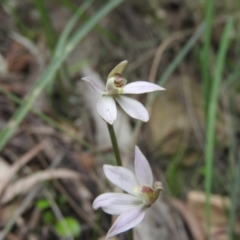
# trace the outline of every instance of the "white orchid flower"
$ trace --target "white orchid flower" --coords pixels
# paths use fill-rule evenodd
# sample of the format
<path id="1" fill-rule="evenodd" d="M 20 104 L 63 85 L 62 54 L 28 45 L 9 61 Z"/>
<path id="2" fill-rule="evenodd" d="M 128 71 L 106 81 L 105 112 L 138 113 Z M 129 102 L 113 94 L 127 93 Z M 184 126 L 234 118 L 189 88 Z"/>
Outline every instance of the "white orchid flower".
<path id="1" fill-rule="evenodd" d="M 125 60 L 118 64 L 110 73 L 107 80 L 106 87 L 105 91 L 100 88 L 90 77 L 85 77 L 81 79 L 90 84 L 94 90 L 103 95 L 100 100 L 97 104 L 97 109 L 99 114 L 104 120 L 110 124 L 113 124 L 117 117 L 117 112 L 116 105 L 114 100 L 116 100 L 123 109 L 127 114 L 134 118 L 139 119 L 145 122 L 149 120 L 149 115 L 145 107 L 139 102 L 129 97 L 123 96 L 123 94 L 138 94 L 156 91 L 159 90 L 165 90 L 165 89 L 155 84 L 143 81 L 139 81 L 127 84 L 127 80 L 122 77 L 122 73 L 126 66 L 128 62 Z"/>
<path id="2" fill-rule="evenodd" d="M 156 201 L 160 193 L 163 188 L 161 182 L 155 182 L 153 186 L 153 175 L 149 164 L 145 157 L 141 152 L 139 148 L 136 145 L 135 150 L 135 174 L 126 168 L 108 165 L 104 165 L 103 169 L 106 176 L 110 181 L 123 190 L 128 193 L 106 193 L 102 194 L 95 199 L 93 203 L 93 208 L 95 209 L 102 208 L 102 210 L 109 214 L 116 215 L 120 215 L 114 223 L 108 232 L 106 238 L 109 238 L 134 227 L 142 221 L 145 215 L 146 210 Z"/>

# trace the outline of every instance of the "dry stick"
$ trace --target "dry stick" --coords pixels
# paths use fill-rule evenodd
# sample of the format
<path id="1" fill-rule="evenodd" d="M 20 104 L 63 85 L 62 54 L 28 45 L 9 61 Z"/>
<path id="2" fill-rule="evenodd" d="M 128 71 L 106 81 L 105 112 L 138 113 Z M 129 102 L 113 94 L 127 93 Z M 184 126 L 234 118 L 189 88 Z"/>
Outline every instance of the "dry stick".
<path id="1" fill-rule="evenodd" d="M 29 205 L 30 203 L 41 189 L 43 185 L 42 183 L 39 183 L 34 189 L 30 191 L 28 195 L 26 196 L 21 205 L 12 217 L 6 224 L 3 230 L 0 234 L 0 240 L 4 240 L 8 233 L 12 228 L 17 220 L 23 213 Z M 52 169 L 56 168 L 58 166 L 65 154 L 65 153 L 60 152 L 53 161 L 50 167 L 48 168 Z"/>
<path id="2" fill-rule="evenodd" d="M 155 82 L 156 80 L 156 76 L 158 67 L 161 60 L 162 56 L 164 52 L 168 47 L 170 44 L 177 40 L 179 40 L 185 37 L 186 37 L 191 34 L 194 30 L 195 29 L 189 29 L 191 30 L 177 32 L 171 35 L 162 41 L 162 42 L 157 49 L 153 62 L 151 68 L 149 76 L 149 81 L 151 82 Z"/>
<path id="3" fill-rule="evenodd" d="M 201 125 L 197 116 L 196 111 L 194 108 L 193 103 L 190 86 L 189 85 L 189 81 L 184 81 L 183 87 L 184 95 L 185 102 L 190 122 L 191 123 L 193 128 L 193 132 L 194 132 L 199 145 L 202 151 L 204 151 L 204 147 L 205 141 L 203 131 Z"/>
<path id="4" fill-rule="evenodd" d="M 57 205 L 52 196 L 51 192 L 46 189 L 43 190 L 43 195 L 49 200 L 50 204 L 51 207 L 57 219 L 60 220 L 63 218 L 63 215 Z M 24 166 L 23 171 L 28 174 L 32 174 L 33 172 L 31 168 L 27 166 Z M 63 224 L 64 230 L 65 228 L 70 235 L 71 233 L 71 231 L 70 233 L 69 228 L 63 220 Z M 74 238 L 70 236 L 70 239 L 72 239 Z M 39 145 L 43 142 L 45 142 L 46 141 L 42 141 Z M 14 158 L 17 159 L 16 155 Z M 27 155 L 26 153 L 24 156 Z M 51 200 L 50 198 L 51 195 Z"/>
<path id="5" fill-rule="evenodd" d="M 19 170 L 19 169 L 25 165 L 31 160 L 41 151 L 42 151 L 46 144 L 46 142 L 44 139 L 42 142 L 38 144 L 25 154 L 16 162 L 13 165 L 9 171 L 8 175 L 3 180 L 3 181 L 0 185 L 0 200 L 2 196 L 4 192 L 4 191 L 10 182 L 12 178 Z"/>
<path id="6" fill-rule="evenodd" d="M 52 180 L 52 182 L 54 186 L 60 193 L 66 197 L 67 201 L 72 208 L 78 215 L 81 218 L 93 228 L 97 232 L 101 234 L 103 233 L 100 227 L 90 220 L 89 220 L 88 216 L 79 206 L 79 205 L 66 190 L 62 183 L 59 180 L 55 179 L 57 180 Z M 48 163 L 44 157 L 40 154 L 41 155 L 38 155 L 40 162 L 45 169 L 49 167 Z M 30 134 L 28 135 L 31 140 L 34 141 L 33 137 Z"/>

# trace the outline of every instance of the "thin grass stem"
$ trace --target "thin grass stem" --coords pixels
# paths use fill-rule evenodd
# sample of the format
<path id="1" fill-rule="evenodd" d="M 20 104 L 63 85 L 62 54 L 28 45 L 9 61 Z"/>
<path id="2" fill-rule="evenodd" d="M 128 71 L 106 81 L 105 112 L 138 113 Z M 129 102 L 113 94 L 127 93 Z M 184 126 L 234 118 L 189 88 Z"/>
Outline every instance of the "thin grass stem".
<path id="1" fill-rule="evenodd" d="M 204 101 L 205 113 L 206 118 L 207 118 L 209 102 L 209 100 L 211 89 L 210 73 L 209 64 L 210 50 L 211 42 L 212 26 L 214 11 L 214 0 L 206 0 L 205 3 L 206 5 L 205 10 L 206 8 L 206 13 L 205 20 L 206 26 L 204 38 L 204 42 L 203 51 L 201 55 L 202 72 L 203 78 Z"/>
<path id="2" fill-rule="evenodd" d="M 210 236 L 211 213 L 210 204 L 210 197 L 212 186 L 213 166 L 215 138 L 215 126 L 217 111 L 217 106 L 220 86 L 226 55 L 230 40 L 230 33 L 232 29 L 233 25 L 233 20 L 231 17 L 227 22 L 224 29 L 221 39 L 220 46 L 217 57 L 215 70 L 214 75 L 213 83 L 212 83 L 210 99 L 207 117 L 206 130 L 205 153 L 204 152 L 205 162 L 205 184 L 206 202 L 206 206 L 205 210 L 206 214 L 206 226 L 208 239 Z"/>
<path id="3" fill-rule="evenodd" d="M 57 39 L 57 36 L 51 20 L 47 10 L 46 8 L 43 0 L 34 0 L 34 1 L 39 13 L 41 22 L 43 26 L 45 33 L 48 44 L 48 45 L 52 51 L 53 50 Z"/>

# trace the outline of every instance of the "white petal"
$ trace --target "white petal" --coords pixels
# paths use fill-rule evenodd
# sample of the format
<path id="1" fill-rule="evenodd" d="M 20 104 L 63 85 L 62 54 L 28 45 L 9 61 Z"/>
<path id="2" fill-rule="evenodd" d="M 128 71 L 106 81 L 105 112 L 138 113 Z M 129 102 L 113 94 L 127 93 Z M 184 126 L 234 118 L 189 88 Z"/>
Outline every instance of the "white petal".
<path id="1" fill-rule="evenodd" d="M 113 69 L 112 69 L 108 76 L 108 79 L 115 75 L 116 73 L 121 74 L 122 74 L 122 73 L 124 70 L 128 62 L 129 61 L 125 60 L 121 62 Z"/>
<path id="2" fill-rule="evenodd" d="M 122 96 L 117 96 L 119 97 L 115 97 L 115 99 L 127 114 L 134 118 L 141 120 L 145 122 L 147 122 L 149 119 L 149 115 L 145 107 L 139 102 L 134 99 L 128 97 Z"/>
<path id="3" fill-rule="evenodd" d="M 142 204 L 141 206 L 135 207 L 131 209 L 126 211 L 120 215 L 114 223 L 113 225 L 108 232 L 106 238 L 109 238 L 114 236 L 120 233 L 128 230 L 134 227 L 140 223 L 143 219 L 145 215 L 145 211 L 146 209 Z"/>
<path id="4" fill-rule="evenodd" d="M 140 150 L 136 145 L 135 148 L 135 163 L 134 161 L 135 167 L 135 172 L 137 179 L 140 183 L 140 184 L 144 185 L 148 185 L 148 186 L 152 187 L 153 183 L 153 176 L 151 168 L 148 161 L 147 160 Z"/>
<path id="5" fill-rule="evenodd" d="M 91 80 L 93 79 L 89 77 L 85 77 L 81 79 L 87 82 L 91 85 L 94 90 L 101 94 L 104 94 L 105 93 L 97 84 L 94 80 Z"/>
<path id="6" fill-rule="evenodd" d="M 144 81 L 139 81 L 131 83 L 130 83 L 125 86 L 123 90 L 123 94 L 138 94 L 150 92 L 162 90 L 166 90 L 165 89 L 156 84 Z"/>
<path id="7" fill-rule="evenodd" d="M 117 117 L 117 111 L 115 102 L 113 98 L 109 96 L 103 96 L 99 101 L 97 104 L 97 109 L 99 114 L 104 120 L 110 124 L 113 124 Z"/>
<path id="8" fill-rule="evenodd" d="M 95 199 L 93 203 L 93 208 L 95 209 L 102 208 L 104 212 L 114 215 L 118 215 L 122 213 L 127 210 L 132 209 L 133 207 L 141 205 L 142 201 L 137 197 L 128 194 L 120 193 L 104 193 L 106 194 L 102 194 Z"/>
<path id="9" fill-rule="evenodd" d="M 103 167 L 106 177 L 114 184 L 130 194 L 137 195 L 134 191 L 137 186 L 139 186 L 139 184 L 137 180 L 135 175 L 129 170 L 123 167 L 119 167 L 108 165 L 104 165 Z"/>

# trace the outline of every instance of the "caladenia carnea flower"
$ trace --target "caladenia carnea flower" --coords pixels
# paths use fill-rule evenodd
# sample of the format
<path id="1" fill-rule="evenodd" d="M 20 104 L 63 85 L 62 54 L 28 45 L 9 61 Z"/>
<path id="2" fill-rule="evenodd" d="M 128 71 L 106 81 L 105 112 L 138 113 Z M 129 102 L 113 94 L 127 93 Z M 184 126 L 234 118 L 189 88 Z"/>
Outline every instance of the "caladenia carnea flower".
<path id="1" fill-rule="evenodd" d="M 148 162 L 137 146 L 135 148 L 135 174 L 129 170 L 123 167 L 119 167 L 108 165 L 104 165 L 103 169 L 106 176 L 110 181 L 127 193 L 106 193 L 102 194 L 95 199 L 93 203 L 93 208 L 95 209 L 102 208 L 102 210 L 109 214 L 115 215 L 119 215 L 113 225 L 108 232 L 106 238 L 109 238 L 134 227 L 142 221 L 145 215 L 146 210 L 156 201 L 160 194 L 163 189 L 161 182 L 155 182 L 153 185 L 153 175 L 150 166 Z"/>
<path id="2" fill-rule="evenodd" d="M 113 124 L 117 117 L 117 112 L 115 100 L 116 100 L 126 113 L 132 117 L 141 120 L 145 122 L 149 120 L 149 115 L 145 107 L 139 102 L 131 98 L 122 95 L 129 94 L 138 94 L 156 91 L 165 89 L 155 84 L 144 81 L 140 81 L 134 82 L 127 84 L 127 80 L 122 77 L 122 73 L 125 68 L 127 64 L 126 60 L 120 63 L 109 73 L 106 85 L 106 89 L 102 90 L 90 77 L 85 77 L 81 79 L 90 84 L 98 93 L 102 94 L 102 98 L 100 100 L 97 104 L 97 109 L 99 114 L 104 120 L 110 124 Z"/>

